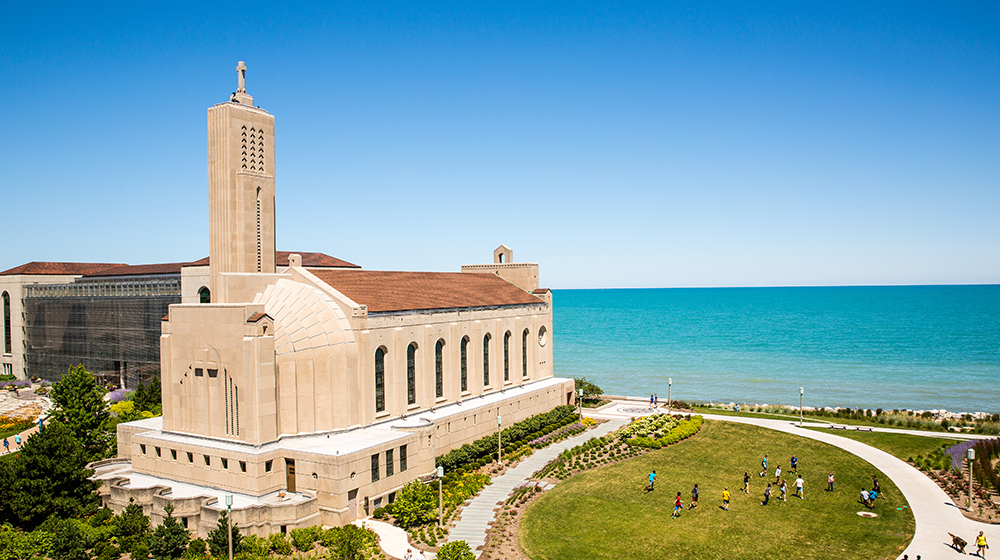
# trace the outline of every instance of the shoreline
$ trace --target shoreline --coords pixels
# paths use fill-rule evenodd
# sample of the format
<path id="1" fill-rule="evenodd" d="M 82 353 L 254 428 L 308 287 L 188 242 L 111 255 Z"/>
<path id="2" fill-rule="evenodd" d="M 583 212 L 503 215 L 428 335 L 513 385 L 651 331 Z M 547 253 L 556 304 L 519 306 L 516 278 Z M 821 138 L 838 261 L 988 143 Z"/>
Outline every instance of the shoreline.
<path id="1" fill-rule="evenodd" d="M 927 419 L 936 421 L 945 420 L 968 421 L 969 416 L 974 421 L 998 421 L 993 419 L 998 413 L 982 412 L 952 412 L 945 409 L 929 409 L 925 410 L 902 408 L 896 409 L 802 406 L 803 412 L 812 412 L 823 411 L 833 413 L 837 413 L 841 411 L 866 411 L 872 413 L 867 417 L 876 418 L 876 410 L 882 414 L 891 413 L 901 414 L 906 413 L 916 416 L 931 414 Z M 799 406 L 795 405 L 741 402 L 732 401 L 726 402 L 691 402 L 674 399 L 675 402 L 687 402 L 692 405 L 731 410 L 738 404 L 741 412 L 766 412 L 758 409 L 784 409 L 798 412 Z M 649 397 L 626 396 L 602 394 L 599 398 L 624 401 L 649 403 Z M 665 403 L 667 399 L 657 399 L 660 404 Z"/>

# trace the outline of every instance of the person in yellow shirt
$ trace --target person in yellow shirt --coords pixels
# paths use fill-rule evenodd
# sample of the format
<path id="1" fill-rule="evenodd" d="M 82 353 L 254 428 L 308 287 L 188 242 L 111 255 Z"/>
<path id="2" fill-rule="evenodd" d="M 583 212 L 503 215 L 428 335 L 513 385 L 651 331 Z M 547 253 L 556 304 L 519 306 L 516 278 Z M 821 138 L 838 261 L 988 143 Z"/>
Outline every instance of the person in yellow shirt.
<path id="1" fill-rule="evenodd" d="M 729 511 L 730 497 L 730 493 L 727 486 L 722 493 L 723 505 L 723 510 Z"/>
<path id="2" fill-rule="evenodd" d="M 981 558 L 985 559 L 985 551 L 988 547 L 988 545 L 985 537 L 983 531 L 980 531 L 978 536 L 976 539 L 977 553 Z"/>

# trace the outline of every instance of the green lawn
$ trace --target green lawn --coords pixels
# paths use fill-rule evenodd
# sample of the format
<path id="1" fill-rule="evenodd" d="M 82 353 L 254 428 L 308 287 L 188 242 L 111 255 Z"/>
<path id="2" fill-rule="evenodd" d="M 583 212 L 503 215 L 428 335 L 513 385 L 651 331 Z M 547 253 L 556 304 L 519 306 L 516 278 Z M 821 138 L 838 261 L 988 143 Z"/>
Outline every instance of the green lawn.
<path id="1" fill-rule="evenodd" d="M 692 409 L 699 414 L 710 414 L 726 416 L 732 416 L 778 420 L 790 420 L 798 421 L 799 415 L 788 415 L 769 413 L 753 412 L 741 411 L 737 412 L 730 409 L 718 409 L 701 406 L 693 406 Z M 804 416 L 804 422 L 811 422 L 827 423 L 828 421 Z"/>
<path id="2" fill-rule="evenodd" d="M 698 436 L 632 460 L 582 473 L 560 483 L 530 507 L 521 524 L 521 545 L 532 560 L 716 558 L 760 560 L 766 558 L 835 559 L 850 558 L 896 558 L 913 536 L 914 518 L 897 488 L 883 475 L 879 478 L 890 499 L 876 503 L 877 519 L 856 516 L 864 507 L 857 502 L 857 491 L 878 471 L 865 461 L 837 448 L 819 442 L 753 426 L 707 421 Z M 773 498 L 767 508 L 759 505 L 766 484 L 756 475 L 763 454 L 768 453 L 770 471 L 780 462 L 785 470 L 791 453 L 797 454 L 805 482 L 806 500 L 790 497 L 784 503 Z M 687 505 L 693 484 L 698 483 L 702 494 L 699 510 L 686 510 L 678 520 L 671 520 L 673 498 L 678 490 Z M 648 472 L 657 470 L 657 489 L 648 495 L 643 489 Z M 728 485 L 733 497 L 729 512 L 720 509 L 722 488 Z M 754 473 L 749 497 L 741 491 L 743 471 Z M 833 493 L 825 492 L 827 472 L 837 474 L 837 490 Z M 789 494 L 793 493 L 793 477 L 789 478 Z"/>
<path id="3" fill-rule="evenodd" d="M 904 461 L 911 457 L 915 457 L 932 452 L 944 445 L 950 447 L 960 441 L 956 440 L 915 435 L 878 432 L 863 432 L 843 430 L 831 430 L 824 428 L 810 428 L 814 430 L 825 432 L 855 440 L 872 446 L 882 450 Z"/>

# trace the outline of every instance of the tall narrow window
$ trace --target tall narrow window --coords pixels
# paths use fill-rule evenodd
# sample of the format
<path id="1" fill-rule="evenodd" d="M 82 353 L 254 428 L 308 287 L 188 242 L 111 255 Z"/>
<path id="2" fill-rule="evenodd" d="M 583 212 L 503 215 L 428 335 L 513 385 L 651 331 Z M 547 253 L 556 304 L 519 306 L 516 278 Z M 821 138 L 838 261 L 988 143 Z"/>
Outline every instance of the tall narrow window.
<path id="1" fill-rule="evenodd" d="M 402 472 L 407 470 L 407 445 L 401 445 L 399 448 L 399 471 Z"/>
<path id="2" fill-rule="evenodd" d="M 527 351 L 529 334 L 529 330 L 525 329 L 522 334 L 522 375 L 524 378 L 528 378 Z"/>
<path id="3" fill-rule="evenodd" d="M 435 353 L 435 367 L 436 397 L 439 398 L 443 397 L 443 348 L 445 343 L 443 339 L 439 339 L 436 344 Z"/>
<path id="4" fill-rule="evenodd" d="M 416 343 L 412 343 L 408 346 L 407 353 L 407 401 L 408 405 L 416 404 L 416 385 L 415 372 L 416 352 L 417 348 Z"/>
<path id="5" fill-rule="evenodd" d="M 11 322 L 10 299 L 9 293 L 5 291 L 2 295 L 3 314 L 4 334 L 4 352 L 8 354 L 12 353 L 11 330 Z"/>
<path id="6" fill-rule="evenodd" d="M 484 386 L 489 386 L 490 382 L 489 375 L 489 349 L 491 336 L 488 332 L 484 337 L 483 342 L 483 380 Z"/>
<path id="7" fill-rule="evenodd" d="M 468 375 L 467 362 L 469 338 L 466 336 L 461 340 L 460 359 L 460 377 L 461 391 L 464 392 L 468 391 Z"/>
<path id="8" fill-rule="evenodd" d="M 504 334 L 504 380 L 505 382 L 509 381 L 510 377 L 509 372 L 509 343 L 511 336 L 510 330 Z"/>
<path id="9" fill-rule="evenodd" d="M 257 258 L 257 272 L 262 272 L 261 243 L 261 203 L 260 196 L 261 188 L 257 186 L 256 213 L 256 224 Z M 261 162 L 261 170 L 263 170 L 263 162 Z"/>
<path id="10" fill-rule="evenodd" d="M 384 367 L 385 351 L 380 346 L 375 353 L 375 407 L 377 413 L 385 411 L 385 386 Z"/>
<path id="11" fill-rule="evenodd" d="M 198 290 L 199 304 L 206 304 L 211 303 L 211 298 L 210 291 L 208 287 L 203 286 Z"/>
<path id="12" fill-rule="evenodd" d="M 379 460 L 379 454 L 371 455 L 371 481 L 374 482 L 380 480 L 379 467 L 380 467 Z"/>
<path id="13" fill-rule="evenodd" d="M 385 452 L 385 476 L 392 476 L 394 473 L 394 449 L 387 449 Z"/>

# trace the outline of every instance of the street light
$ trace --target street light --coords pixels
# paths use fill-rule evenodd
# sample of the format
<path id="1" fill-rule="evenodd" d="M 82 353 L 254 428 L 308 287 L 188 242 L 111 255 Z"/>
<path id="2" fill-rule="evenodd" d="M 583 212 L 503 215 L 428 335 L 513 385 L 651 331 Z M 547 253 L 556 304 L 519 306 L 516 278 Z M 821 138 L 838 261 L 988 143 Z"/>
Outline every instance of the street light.
<path id="1" fill-rule="evenodd" d="M 668 378 L 668 415 L 672 414 L 671 413 L 672 398 L 671 396 L 672 382 L 672 378 Z"/>
<path id="2" fill-rule="evenodd" d="M 233 560 L 232 539 L 232 524 L 231 509 L 233 502 L 233 494 L 225 494 L 225 501 L 227 508 L 227 520 L 228 552 L 229 560 Z"/>
<path id="3" fill-rule="evenodd" d="M 579 389 L 578 391 L 579 397 L 579 404 L 578 402 L 580 420 L 582 423 L 582 411 L 583 389 Z"/>
<path id="4" fill-rule="evenodd" d="M 497 417 L 498 433 L 498 465 L 502 466 L 502 446 L 501 431 L 502 419 L 499 413 Z"/>
<path id="5" fill-rule="evenodd" d="M 442 487 L 442 481 L 444 474 L 444 468 L 441 466 L 437 466 L 437 474 L 439 485 L 439 527 L 443 527 L 443 510 Z"/>
<path id="6" fill-rule="evenodd" d="M 803 419 L 803 408 L 804 388 L 800 386 L 800 421 L 799 426 L 802 427 Z"/>
<path id="7" fill-rule="evenodd" d="M 967 451 L 967 455 L 969 471 L 969 481 L 968 504 L 968 508 L 971 513 L 972 510 L 972 498 L 973 486 L 972 488 L 973 480 L 973 462 L 975 459 L 975 449 L 970 447 Z"/>

